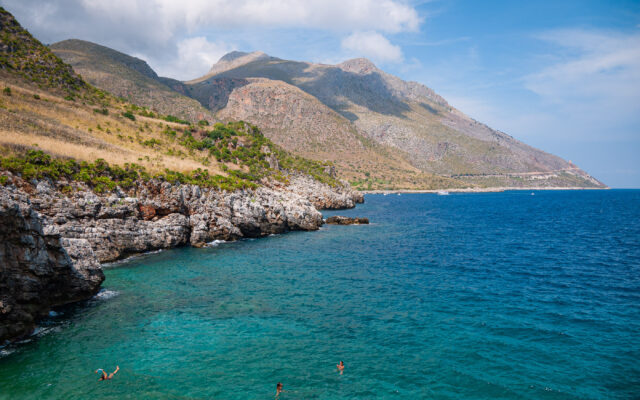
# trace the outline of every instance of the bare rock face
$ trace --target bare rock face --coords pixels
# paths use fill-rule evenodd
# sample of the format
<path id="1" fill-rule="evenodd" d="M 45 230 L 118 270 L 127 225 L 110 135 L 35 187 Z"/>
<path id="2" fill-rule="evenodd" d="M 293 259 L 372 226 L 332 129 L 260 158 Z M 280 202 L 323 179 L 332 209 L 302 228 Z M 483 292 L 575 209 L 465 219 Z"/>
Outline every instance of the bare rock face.
<path id="1" fill-rule="evenodd" d="M 350 208 L 363 200 L 361 194 L 344 187 L 333 188 L 305 176 L 298 176 L 293 179 L 293 183 L 286 187 L 262 187 L 255 190 L 246 190 L 227 192 L 198 187 L 193 185 L 176 185 L 155 180 L 137 183 L 135 191 L 127 194 L 121 191 L 100 197 L 83 185 L 74 183 L 76 191 L 69 195 L 62 194 L 45 181 L 39 183 L 31 200 L 35 208 L 50 220 L 50 228 L 66 239 L 86 239 L 100 262 L 114 261 L 130 254 L 187 245 L 199 246 L 214 240 L 234 240 L 246 237 L 260 237 L 293 230 L 317 230 L 322 224 L 322 217 L 317 208 Z"/>
<path id="2" fill-rule="evenodd" d="M 369 224 L 369 218 L 359 217 L 354 218 L 342 216 L 333 216 L 326 219 L 324 223 L 331 225 L 352 225 Z"/>
<path id="3" fill-rule="evenodd" d="M 358 203 L 364 203 L 364 197 L 362 193 L 351 189 L 346 182 L 343 186 L 333 187 L 315 180 L 306 175 L 298 175 L 290 179 L 290 184 L 287 189 L 300 194 L 307 199 L 318 209 L 342 209 L 353 208 Z"/>
<path id="4" fill-rule="evenodd" d="M 87 240 L 81 239 L 62 239 L 58 231 L 48 228 L 45 218 L 33 209 L 26 195 L 16 190 L 12 191 L 0 186 L 0 342 L 29 334 L 35 327 L 36 320 L 47 314 L 51 307 L 88 298 L 97 292 L 104 278 L 101 268 Z"/>

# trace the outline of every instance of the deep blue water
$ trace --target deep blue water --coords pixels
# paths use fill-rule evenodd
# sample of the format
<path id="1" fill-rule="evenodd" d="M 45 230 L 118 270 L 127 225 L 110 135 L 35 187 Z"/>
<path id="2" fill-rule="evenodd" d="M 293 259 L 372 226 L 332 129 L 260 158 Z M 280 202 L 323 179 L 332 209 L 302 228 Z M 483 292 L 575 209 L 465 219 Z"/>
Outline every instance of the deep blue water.
<path id="1" fill-rule="evenodd" d="M 226 243 L 207 249 L 182 248 L 150 255 L 109 267 L 102 296 L 83 305 L 65 308 L 47 324 L 49 332 L 22 346 L 5 350 L 0 362 L 0 399 L 65 398 L 273 399 L 276 382 L 281 381 L 286 391 L 280 399 L 640 399 L 640 191 L 603 191 L 517 192 L 439 196 L 430 194 L 368 195 L 365 203 L 354 210 L 326 213 L 370 217 L 371 226 L 327 226 L 317 232 L 298 232 L 261 239 Z M 113 381 L 97 383 L 96 368 L 114 369 L 117 364 L 121 369 Z M 343 359 L 347 369 L 339 376 L 334 364 Z"/>

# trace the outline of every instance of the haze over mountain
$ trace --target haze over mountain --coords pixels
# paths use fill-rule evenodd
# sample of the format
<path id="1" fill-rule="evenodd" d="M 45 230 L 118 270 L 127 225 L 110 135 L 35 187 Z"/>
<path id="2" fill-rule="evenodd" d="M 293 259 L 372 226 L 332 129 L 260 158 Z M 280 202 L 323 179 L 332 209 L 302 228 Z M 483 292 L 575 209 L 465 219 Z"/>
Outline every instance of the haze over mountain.
<path id="1" fill-rule="evenodd" d="M 92 83 L 109 91 L 118 93 L 117 87 L 126 87 L 130 96 L 135 96 L 141 104 L 153 107 L 168 101 L 178 93 L 196 100 L 218 118 L 224 120 L 245 120 L 261 127 L 267 136 L 288 150 L 314 159 L 334 161 L 342 176 L 361 188 L 428 188 L 436 186 L 459 186 L 461 181 L 482 186 L 535 187 L 601 187 L 605 186 L 570 162 L 527 145 L 502 132 L 494 130 L 454 108 L 443 98 L 422 84 L 404 81 L 381 70 L 368 60 L 362 58 L 331 65 L 284 60 L 258 52 L 249 53 L 233 52 L 222 57 L 206 75 L 184 83 L 157 77 L 146 64 L 120 53 L 115 58 L 111 50 L 87 42 L 65 41 L 53 45 L 52 49 Z M 118 64 L 118 79 L 98 79 L 104 74 L 105 64 Z M 138 75 L 143 75 L 155 84 L 149 86 L 139 83 Z M 182 115 L 204 115 L 187 106 Z M 447 178 L 438 181 L 432 174 Z"/>

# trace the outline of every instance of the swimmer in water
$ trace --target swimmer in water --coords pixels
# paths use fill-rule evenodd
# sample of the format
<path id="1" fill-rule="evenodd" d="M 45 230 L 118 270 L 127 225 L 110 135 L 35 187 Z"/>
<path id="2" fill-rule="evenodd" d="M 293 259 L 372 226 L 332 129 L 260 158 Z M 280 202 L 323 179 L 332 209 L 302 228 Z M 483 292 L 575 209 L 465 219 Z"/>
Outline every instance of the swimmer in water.
<path id="1" fill-rule="evenodd" d="M 283 391 L 283 384 L 280 382 L 278 382 L 276 388 L 276 394 L 275 398 L 277 399 L 282 391 Z"/>
<path id="2" fill-rule="evenodd" d="M 107 380 L 111 380 L 115 374 L 119 371 L 119 366 L 117 366 L 115 370 L 111 374 L 107 375 L 107 373 L 102 369 L 101 368 L 95 371 L 95 373 L 98 373 L 99 370 L 102 374 L 101 379 L 100 377 L 99 381 Z"/>
<path id="3" fill-rule="evenodd" d="M 337 364 L 337 368 L 342 376 L 344 369 L 344 363 L 345 362 L 341 361 Z"/>

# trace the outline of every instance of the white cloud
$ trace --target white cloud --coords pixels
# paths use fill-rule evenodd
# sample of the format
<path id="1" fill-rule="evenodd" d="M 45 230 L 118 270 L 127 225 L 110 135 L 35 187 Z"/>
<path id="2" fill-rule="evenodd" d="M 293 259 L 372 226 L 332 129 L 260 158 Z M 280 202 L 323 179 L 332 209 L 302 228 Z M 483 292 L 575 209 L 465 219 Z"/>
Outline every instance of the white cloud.
<path id="1" fill-rule="evenodd" d="M 113 20 L 138 21 L 156 32 L 160 38 L 182 29 L 191 30 L 213 25 L 230 28 L 247 27 L 288 28 L 305 28 L 344 31 L 348 30 L 373 29 L 380 31 L 394 33 L 405 31 L 416 31 L 421 21 L 416 10 L 403 1 L 391 0 L 239 0 L 232 1 L 222 0 L 115 0 L 105 1 L 79 0 L 81 6 L 93 14 L 98 14 Z M 156 24 L 147 24 L 154 20 Z"/>
<path id="2" fill-rule="evenodd" d="M 363 56 L 377 62 L 398 62 L 402 61 L 403 57 L 402 51 L 399 46 L 394 45 L 382 35 L 376 32 L 369 31 L 367 32 L 356 32 L 342 40 L 341 47 L 346 51 L 356 56 Z"/>
<path id="3" fill-rule="evenodd" d="M 170 76 L 176 79 L 187 80 L 196 77 L 204 75 L 211 67 L 215 63 L 224 55 L 230 51 L 235 50 L 235 46 L 220 41 L 214 42 L 209 42 L 206 37 L 200 36 L 182 40 L 177 43 L 178 55 L 172 62 L 166 63 L 153 63 L 159 65 L 156 72 L 162 76 Z"/>
<path id="4" fill-rule="evenodd" d="M 40 0 L 0 0 L 1 4 L 11 12 L 37 37 L 47 43 L 72 38 L 89 40 L 129 54 L 134 54 L 146 60 L 162 74 L 183 77 L 196 71 L 189 79 L 199 75 L 205 60 L 215 60 L 223 49 L 234 47 L 220 42 L 214 35 L 224 36 L 226 42 L 237 33 L 241 38 L 243 32 L 258 31 L 266 38 L 259 42 L 257 47 L 242 50 L 266 50 L 269 44 L 266 34 L 271 30 L 298 30 L 312 34 L 320 32 L 335 36 L 356 32 L 368 31 L 389 34 L 418 31 L 422 20 L 415 8 L 405 0 L 183 0 L 60 0 L 44 3 Z M 402 58 L 402 52 L 381 35 L 360 33 L 345 40 L 347 47 L 379 61 L 388 61 Z M 205 51 L 211 51 L 212 56 L 204 56 Z M 205 42 L 202 37 L 208 37 L 211 42 Z"/>
<path id="5" fill-rule="evenodd" d="M 584 113 L 580 119 L 593 118 L 604 120 L 623 119 L 627 120 L 635 114 L 634 120 L 638 123 L 640 112 L 640 40 L 640 34 L 625 34 L 576 30 L 564 30 L 543 34 L 539 38 L 558 46 L 568 55 L 561 56 L 561 60 L 535 73 L 525 77 L 525 87 L 539 95 L 544 100 L 574 114 Z"/>

